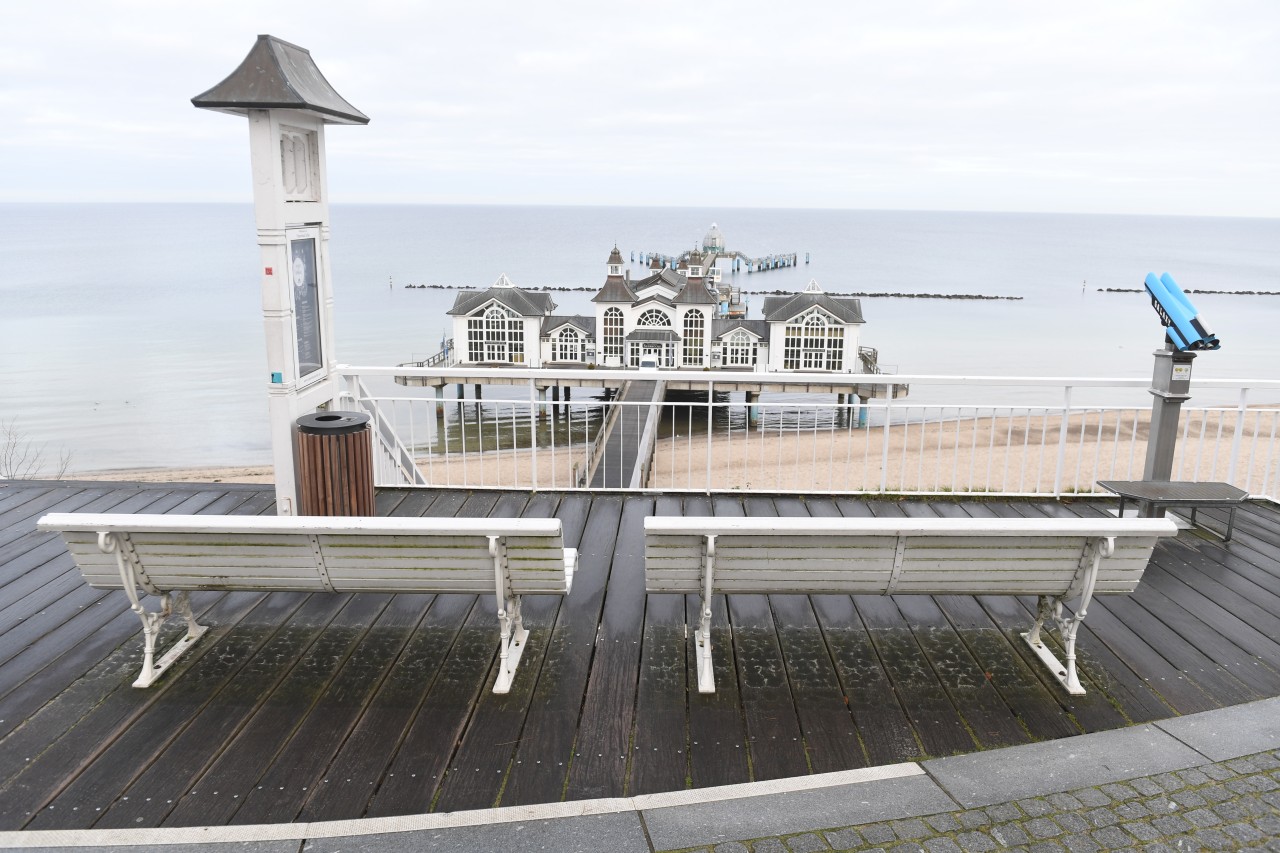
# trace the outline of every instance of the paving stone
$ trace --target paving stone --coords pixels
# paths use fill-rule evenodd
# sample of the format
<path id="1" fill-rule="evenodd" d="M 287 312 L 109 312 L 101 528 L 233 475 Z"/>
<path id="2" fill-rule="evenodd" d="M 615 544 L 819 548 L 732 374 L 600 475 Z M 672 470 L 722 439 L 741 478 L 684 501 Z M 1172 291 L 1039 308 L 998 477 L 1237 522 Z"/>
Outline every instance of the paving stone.
<path id="1" fill-rule="evenodd" d="M 850 828 L 831 831 L 824 833 L 825 840 L 831 848 L 837 850 L 844 850 L 861 846 L 863 841 L 862 837 L 857 830 Z"/>
<path id="2" fill-rule="evenodd" d="M 1151 825 L 1163 835 L 1171 835 L 1191 832 L 1194 828 L 1192 824 L 1182 817 L 1177 815 L 1169 815 L 1155 818 L 1151 821 Z"/>
<path id="3" fill-rule="evenodd" d="M 1238 773 L 1246 774 L 1260 771 L 1262 768 L 1255 765 L 1249 757 L 1243 757 L 1223 762 L 1225 766 Z"/>
<path id="4" fill-rule="evenodd" d="M 1229 768 L 1223 765 L 1205 765 L 1198 768 L 1200 770 L 1211 779 L 1217 781 L 1222 781 L 1230 778 L 1234 778 L 1237 774 Z"/>
<path id="5" fill-rule="evenodd" d="M 1137 798 L 1139 796 L 1138 792 L 1128 785 L 1123 783 L 1113 783 L 1101 786 L 1101 790 L 1115 801 L 1123 801 Z"/>
<path id="6" fill-rule="evenodd" d="M 990 831 L 991 836 L 1006 847 L 1014 847 L 1026 845 L 1030 842 L 1030 838 L 1018 824 L 1008 823 L 993 827 Z"/>
<path id="7" fill-rule="evenodd" d="M 1196 786 L 1204 784 L 1210 781 L 1210 777 L 1205 774 L 1202 769 L 1195 768 L 1178 772 L 1179 774 L 1188 785 Z"/>
<path id="8" fill-rule="evenodd" d="M 1280 769 L 1280 758 L 1268 753 L 1260 753 L 1251 757 L 1255 766 L 1264 771 Z"/>
<path id="9" fill-rule="evenodd" d="M 992 821 L 996 823 L 1000 823 L 1020 819 L 1024 815 L 1015 803 L 1005 803 L 988 807 L 985 811 Z"/>
<path id="10" fill-rule="evenodd" d="M 1209 803 L 1219 803 L 1231 800 L 1235 797 L 1234 793 L 1219 785 L 1210 785 L 1199 788 L 1198 791 Z"/>
<path id="11" fill-rule="evenodd" d="M 927 853 L 920 844 L 913 842 L 903 842 L 887 849 L 887 853 Z"/>
<path id="12" fill-rule="evenodd" d="M 894 821 L 891 825 L 897 837 L 903 840 L 910 840 L 922 838 L 933 834 L 921 819 L 912 819 L 910 820 Z"/>
<path id="13" fill-rule="evenodd" d="M 786 845 L 792 853 L 814 853 L 830 849 L 824 840 L 814 833 L 806 833 L 797 836 L 793 836 L 786 839 Z"/>
<path id="14" fill-rule="evenodd" d="M 1235 841 L 1217 828 L 1200 830 L 1192 837 L 1210 850 L 1228 850 L 1233 849 L 1237 846 Z"/>
<path id="15" fill-rule="evenodd" d="M 1130 781 L 1129 784 L 1140 794 L 1147 797 L 1155 796 L 1163 793 L 1163 788 L 1150 778 L 1139 778 Z"/>
<path id="16" fill-rule="evenodd" d="M 1090 825 L 1096 828 L 1100 828 L 1118 823 L 1121 819 L 1113 809 L 1103 808 L 1098 808 L 1089 811 L 1084 814 L 1084 818 L 1088 821 Z"/>
<path id="17" fill-rule="evenodd" d="M 1105 849 L 1118 850 L 1131 846 L 1133 842 L 1132 836 L 1126 833 L 1117 826 L 1112 826 L 1093 831 L 1091 837 Z"/>
<path id="18" fill-rule="evenodd" d="M 1275 808 L 1280 810 L 1280 793 L 1273 792 L 1271 793 L 1265 794 L 1260 797 L 1262 801 Z"/>
<path id="19" fill-rule="evenodd" d="M 1063 840 L 1063 844 L 1070 853 L 1096 853 L 1103 848 L 1089 836 L 1084 834 L 1072 834 Z"/>
<path id="20" fill-rule="evenodd" d="M 1080 815 L 1075 813 L 1064 813 L 1053 816 L 1054 821 L 1066 831 L 1073 834 L 1084 834 L 1089 832 L 1092 828 L 1088 821 Z"/>
<path id="21" fill-rule="evenodd" d="M 998 845 L 991 837 L 984 833 L 974 831 L 959 834 L 956 839 L 962 849 L 968 853 L 987 853 L 997 849 Z"/>
<path id="22" fill-rule="evenodd" d="M 782 840 L 778 838 L 768 838 L 753 842 L 751 846 L 752 853 L 788 853 Z"/>
<path id="23" fill-rule="evenodd" d="M 1144 804 L 1152 816 L 1155 817 L 1175 812 L 1179 809 L 1177 804 L 1167 797 L 1155 797 L 1144 802 Z"/>
<path id="24" fill-rule="evenodd" d="M 1087 788 L 1073 791 L 1071 795 L 1075 797 L 1083 806 L 1090 807 L 1099 807 L 1111 804 L 1111 798 L 1101 790 L 1097 788 Z"/>
<path id="25" fill-rule="evenodd" d="M 1242 820 L 1248 817 L 1248 810 L 1239 802 L 1234 800 L 1232 801 L 1220 803 L 1213 808 L 1214 812 L 1225 821 L 1229 822 Z"/>
<path id="26" fill-rule="evenodd" d="M 1208 801 L 1200 794 L 1193 790 L 1188 789 L 1175 792 L 1170 795 L 1170 799 L 1177 803 L 1181 808 L 1195 808 L 1207 805 Z"/>
<path id="27" fill-rule="evenodd" d="M 1280 815 L 1270 814 L 1259 818 L 1254 821 L 1254 825 L 1268 837 L 1280 839 Z"/>
<path id="28" fill-rule="evenodd" d="M 926 816 L 923 819 L 933 830 L 939 833 L 951 833 L 959 830 L 961 826 L 954 815 L 950 813 L 941 813 L 941 814 Z"/>
<path id="29" fill-rule="evenodd" d="M 1057 842 L 1050 841 L 1046 842 L 1040 842 L 1030 846 L 1028 849 L 1031 853 L 1065 853 L 1065 848 Z"/>
<path id="30" fill-rule="evenodd" d="M 1028 799 L 1018 800 L 1017 804 L 1025 814 L 1031 817 L 1041 817 L 1054 811 L 1054 807 L 1047 799 L 1039 798 L 1030 798 Z"/>
<path id="31" fill-rule="evenodd" d="M 1118 805 L 1113 809 L 1114 813 L 1122 820 L 1138 820 L 1150 816 L 1150 812 L 1142 802 L 1126 802 Z"/>
<path id="32" fill-rule="evenodd" d="M 991 819 L 987 813 L 981 810 L 974 810 L 960 812 L 955 814 L 957 820 L 965 829 L 973 829 L 979 827 L 991 825 Z"/>
<path id="33" fill-rule="evenodd" d="M 1184 813 L 1183 817 L 1195 827 L 1206 828 L 1218 825 L 1222 823 L 1222 819 L 1210 809 L 1205 808 L 1201 808 Z"/>
<path id="34" fill-rule="evenodd" d="M 953 839 L 945 837 L 938 837 L 925 840 L 924 845 L 925 849 L 931 853 L 963 853 L 962 849 Z"/>
<path id="35" fill-rule="evenodd" d="M 1220 827 L 1224 833 L 1241 843 L 1254 844 L 1264 839 L 1263 834 L 1257 829 L 1251 825 L 1246 823 L 1238 823 Z"/>
<path id="36" fill-rule="evenodd" d="M 1084 805 L 1080 800 L 1070 794 L 1064 793 L 1053 794 L 1045 798 L 1056 810 L 1063 811 L 1074 811 L 1082 808 Z"/>
<path id="37" fill-rule="evenodd" d="M 881 845 L 892 842 L 897 841 L 897 836 L 889 825 L 885 824 L 873 824 L 858 828 L 868 843 Z"/>
<path id="38" fill-rule="evenodd" d="M 1171 772 L 1169 773 L 1159 774 L 1150 778 L 1166 792 L 1172 792 L 1180 789 L 1186 786 L 1186 782 L 1175 773 Z"/>
<path id="39" fill-rule="evenodd" d="M 1139 841 L 1155 841 L 1160 837 L 1160 833 L 1156 831 L 1150 823 L 1138 821 L 1122 824 L 1122 828 Z"/>
<path id="40" fill-rule="evenodd" d="M 713 848 L 713 853 L 749 853 L 749 849 L 746 845 L 739 842 L 726 842 L 717 845 Z"/>
<path id="41" fill-rule="evenodd" d="M 1035 818 L 1023 824 L 1024 829 L 1030 834 L 1039 839 L 1053 838 L 1062 834 L 1064 830 L 1050 818 Z"/>

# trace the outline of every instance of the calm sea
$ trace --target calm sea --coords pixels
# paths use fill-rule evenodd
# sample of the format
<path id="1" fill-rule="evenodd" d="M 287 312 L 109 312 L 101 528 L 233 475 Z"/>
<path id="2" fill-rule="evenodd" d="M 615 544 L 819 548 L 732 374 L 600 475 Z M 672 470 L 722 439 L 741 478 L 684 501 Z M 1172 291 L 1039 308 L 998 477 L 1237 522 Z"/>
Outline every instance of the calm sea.
<path id="1" fill-rule="evenodd" d="M 744 289 L 797 291 L 814 277 L 825 290 L 1021 296 L 1018 302 L 864 298 L 863 345 L 879 348 L 881 363 L 905 374 L 939 374 L 1150 378 L 1152 352 L 1162 342 L 1162 330 L 1145 296 L 1098 292 L 1101 287 L 1139 287 L 1147 271 L 1170 272 L 1185 289 L 1280 290 L 1280 220 L 921 212 L 645 208 L 335 205 L 331 240 L 338 360 L 355 365 L 389 365 L 436 352 L 453 298 L 452 291 L 404 287 L 408 284 L 486 287 L 505 272 L 520 287 L 600 285 L 609 251 L 678 253 L 700 241 L 714 220 L 730 247 L 751 255 L 797 253 L 807 266 L 734 277 Z M 6 205 L 0 211 L 0 423 L 13 422 L 51 458 L 69 450 L 74 470 L 267 462 L 266 371 L 253 217 L 250 205 Z M 1199 295 L 1192 298 L 1224 348 L 1197 358 L 1196 377 L 1277 378 L 1280 361 L 1280 297 Z M 591 313 L 590 293 L 556 293 L 560 313 Z M 921 403 L 938 390 L 913 384 L 911 399 Z M 762 297 L 752 296 L 753 317 Z"/>

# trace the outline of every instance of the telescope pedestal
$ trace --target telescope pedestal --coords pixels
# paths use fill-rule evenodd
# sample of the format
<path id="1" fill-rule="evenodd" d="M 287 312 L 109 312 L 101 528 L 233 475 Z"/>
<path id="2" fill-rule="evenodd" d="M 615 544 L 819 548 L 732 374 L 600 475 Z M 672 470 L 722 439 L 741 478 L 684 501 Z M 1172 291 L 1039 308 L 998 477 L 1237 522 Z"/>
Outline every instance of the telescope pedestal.
<path id="1" fill-rule="evenodd" d="M 1171 476 L 1182 402 L 1190 399 L 1189 391 L 1192 363 L 1196 353 L 1175 350 L 1169 343 L 1165 349 L 1156 351 L 1152 387 L 1148 390 L 1154 396 L 1143 479 L 1149 481 L 1169 481 Z M 1140 516 L 1150 517 L 1162 510 L 1143 502 Z"/>

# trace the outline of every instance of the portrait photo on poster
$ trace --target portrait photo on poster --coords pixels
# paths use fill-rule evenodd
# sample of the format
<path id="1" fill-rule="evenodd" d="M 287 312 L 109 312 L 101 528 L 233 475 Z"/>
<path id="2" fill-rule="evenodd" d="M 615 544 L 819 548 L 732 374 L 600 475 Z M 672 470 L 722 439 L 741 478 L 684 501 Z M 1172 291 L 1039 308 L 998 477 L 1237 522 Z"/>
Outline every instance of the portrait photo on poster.
<path id="1" fill-rule="evenodd" d="M 316 256 L 316 238 L 290 239 L 290 259 L 298 366 L 298 376 L 300 380 L 322 367 L 323 362 L 320 331 L 321 327 Z"/>

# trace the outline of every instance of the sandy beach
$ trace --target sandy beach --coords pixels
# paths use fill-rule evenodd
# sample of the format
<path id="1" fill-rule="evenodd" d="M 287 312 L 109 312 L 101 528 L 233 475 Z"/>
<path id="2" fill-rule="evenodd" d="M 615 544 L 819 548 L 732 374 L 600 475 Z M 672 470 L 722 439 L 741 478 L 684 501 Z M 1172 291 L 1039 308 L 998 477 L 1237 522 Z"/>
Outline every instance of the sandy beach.
<path id="1" fill-rule="evenodd" d="M 1142 479 L 1151 412 L 1127 410 L 1078 413 L 1069 419 L 1064 433 L 1060 416 L 980 417 L 900 424 L 888 428 L 785 431 L 736 430 L 732 433 L 658 439 L 648 483 L 650 488 L 706 488 L 772 491 L 963 492 L 1052 493 L 1061 453 L 1061 478 L 1056 487 L 1063 492 L 1095 492 L 1098 479 Z M 1194 412 L 1183 424 L 1171 479 L 1227 480 L 1235 430 L 1235 412 L 1214 413 L 1206 420 Z M 1246 488 L 1259 488 L 1267 477 L 1267 460 L 1273 458 L 1280 412 L 1271 409 L 1247 411 L 1241 423 L 1241 452 L 1234 482 Z M 1270 483 L 1279 476 L 1273 461 Z"/>

